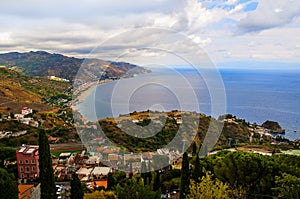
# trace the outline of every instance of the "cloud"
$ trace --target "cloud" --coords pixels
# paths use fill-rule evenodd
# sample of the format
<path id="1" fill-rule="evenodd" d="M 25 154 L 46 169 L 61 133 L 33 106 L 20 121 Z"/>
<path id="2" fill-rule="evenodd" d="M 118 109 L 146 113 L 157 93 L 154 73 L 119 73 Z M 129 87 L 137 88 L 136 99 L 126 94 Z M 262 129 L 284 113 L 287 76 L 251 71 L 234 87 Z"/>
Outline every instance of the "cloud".
<path id="1" fill-rule="evenodd" d="M 238 25 L 239 30 L 244 33 L 251 32 L 255 32 L 276 27 L 283 26 L 292 22 L 295 17 L 300 16 L 300 1 L 296 0 L 264 0 L 260 1 L 256 10 L 252 12 L 249 12 L 245 18 L 241 19 Z"/>
<path id="2" fill-rule="evenodd" d="M 89 56 L 91 50 L 100 45 L 103 51 L 93 52 L 95 57 L 106 59 L 113 59 L 127 52 L 127 56 L 123 56 L 124 61 L 137 61 L 140 65 L 144 61 L 159 60 L 174 61 L 168 56 L 157 56 L 162 54 L 144 48 L 148 46 L 166 49 L 183 54 L 187 54 L 191 51 L 196 51 L 203 48 L 215 62 L 230 61 L 237 61 L 246 59 L 273 60 L 277 59 L 299 61 L 300 57 L 299 47 L 295 48 L 295 43 L 300 44 L 298 35 L 300 26 L 299 5 L 299 0 L 261 0 L 257 8 L 257 0 L 151 0 L 125 0 L 79 0 L 75 1 L 67 0 L 47 0 L 43 1 L 35 0 L 20 1 L 16 0 L 2 0 L 0 10 L 0 52 L 16 51 L 43 50 L 79 57 Z M 181 40 L 176 40 L 173 36 L 174 41 L 167 41 L 168 35 L 154 33 L 150 31 L 149 27 L 168 29 L 183 35 L 194 44 Z M 158 45 L 154 42 L 165 41 Z M 237 29 L 242 34 L 235 34 Z M 282 45 L 277 46 L 279 40 Z M 136 30 L 127 34 L 131 30 Z"/>

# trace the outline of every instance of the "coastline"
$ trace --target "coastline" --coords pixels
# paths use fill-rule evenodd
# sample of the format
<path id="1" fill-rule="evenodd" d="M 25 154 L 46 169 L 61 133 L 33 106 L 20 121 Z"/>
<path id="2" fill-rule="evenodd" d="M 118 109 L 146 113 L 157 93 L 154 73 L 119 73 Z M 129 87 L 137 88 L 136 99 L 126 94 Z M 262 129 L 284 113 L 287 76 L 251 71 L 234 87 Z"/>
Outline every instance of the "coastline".
<path id="1" fill-rule="evenodd" d="M 99 85 L 113 81 L 114 80 L 103 80 L 95 82 L 90 82 L 83 85 L 79 86 L 79 88 L 74 91 L 73 94 L 73 101 L 71 107 L 74 110 L 79 111 L 79 104 L 81 104 L 88 96 L 94 92 L 98 85 Z"/>

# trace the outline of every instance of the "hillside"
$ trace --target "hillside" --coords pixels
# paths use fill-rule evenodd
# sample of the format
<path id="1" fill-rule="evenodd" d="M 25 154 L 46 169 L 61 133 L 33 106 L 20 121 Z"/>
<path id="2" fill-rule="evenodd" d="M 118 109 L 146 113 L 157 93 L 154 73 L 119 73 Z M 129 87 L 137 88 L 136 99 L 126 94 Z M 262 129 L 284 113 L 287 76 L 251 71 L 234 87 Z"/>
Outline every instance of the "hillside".
<path id="1" fill-rule="evenodd" d="M 6 113 L 11 112 L 15 113 L 19 113 L 22 107 L 27 106 L 31 108 L 39 111 L 43 111 L 52 109 L 51 104 L 47 102 L 51 101 L 51 98 L 61 95 L 69 95 L 70 89 L 70 84 L 66 82 L 51 81 L 46 77 L 33 77 L 27 76 L 13 70 L 5 68 L 0 68 L 0 112 Z"/>
<path id="2" fill-rule="evenodd" d="M 240 143 L 249 143 L 249 139 L 251 135 L 248 124 L 242 120 L 235 122 L 236 123 L 225 122 L 224 127 L 220 136 L 217 134 L 222 126 L 222 122 L 206 115 L 193 112 L 181 112 L 175 111 L 163 113 L 157 112 L 150 112 L 152 120 L 149 117 L 149 111 L 144 112 L 135 112 L 128 115 L 122 115 L 117 118 L 107 118 L 99 121 L 102 130 L 106 137 L 117 145 L 125 148 L 130 151 L 154 151 L 159 148 L 163 148 L 172 141 L 178 145 L 174 147 L 180 146 L 181 151 L 182 141 L 183 140 L 191 142 L 195 142 L 198 148 L 206 138 L 208 142 L 214 143 L 215 138 L 219 138 L 215 147 L 223 147 L 228 145 L 228 139 L 232 140 L 231 146 L 235 145 L 236 140 Z M 84 129 L 84 124 L 81 130 L 81 138 L 88 140 L 92 140 L 100 136 L 98 131 L 93 135 L 89 129 Z M 146 127 L 147 128 L 139 128 L 135 125 L 132 126 L 133 120 L 135 124 Z M 154 135 L 152 134 L 158 130 L 160 131 Z M 205 138 L 208 131 L 210 135 Z M 193 134 L 197 134 L 193 140 Z M 195 124 L 198 119 L 199 125 Z M 148 126 L 152 122 L 152 124 Z"/>
<path id="3" fill-rule="evenodd" d="M 15 69 L 20 71 L 27 75 L 34 76 L 55 76 L 66 79 L 72 81 L 76 75 L 83 63 L 88 71 L 84 70 L 82 72 L 89 78 L 91 73 L 97 77 L 95 78 L 100 78 L 119 77 L 123 75 L 128 71 L 134 70 L 136 74 L 137 73 L 148 72 L 142 68 L 132 64 L 121 62 L 116 62 L 106 61 L 99 59 L 81 59 L 72 57 L 68 57 L 60 54 L 53 54 L 46 52 L 42 51 L 32 52 L 33 51 L 25 53 L 11 52 L 10 53 L 0 54 L 0 65 L 5 66 L 9 68 L 13 67 Z"/>

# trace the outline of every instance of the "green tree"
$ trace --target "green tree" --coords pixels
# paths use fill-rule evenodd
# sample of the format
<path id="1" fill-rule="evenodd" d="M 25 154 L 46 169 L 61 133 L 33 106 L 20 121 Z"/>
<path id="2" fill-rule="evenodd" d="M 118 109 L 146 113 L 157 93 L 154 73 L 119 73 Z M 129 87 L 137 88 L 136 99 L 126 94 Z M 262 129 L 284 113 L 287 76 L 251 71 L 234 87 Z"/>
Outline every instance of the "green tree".
<path id="1" fill-rule="evenodd" d="M 200 180 L 201 172 L 200 161 L 199 156 L 197 153 L 196 156 L 195 165 L 193 171 L 192 176 L 196 183 L 197 181 L 197 184 Z"/>
<path id="2" fill-rule="evenodd" d="M 149 160 L 148 165 L 148 173 L 147 171 L 148 184 L 151 184 L 152 180 L 152 176 L 151 167 L 151 163 Z"/>
<path id="3" fill-rule="evenodd" d="M 84 193 L 82 189 L 81 183 L 79 179 L 77 174 L 75 172 L 72 174 L 71 185 L 71 199 L 83 199 Z"/>
<path id="4" fill-rule="evenodd" d="M 228 184 L 224 183 L 217 179 L 213 180 L 212 175 L 208 172 L 207 171 L 206 175 L 201 178 L 201 182 L 200 183 L 196 183 L 192 180 L 189 188 L 189 192 L 186 196 L 187 199 L 196 199 L 194 198 L 201 199 L 228 199 L 233 198 L 232 196 L 232 192 L 230 189 Z"/>
<path id="5" fill-rule="evenodd" d="M 183 155 L 182 166 L 181 172 L 181 176 L 180 193 L 180 199 L 184 199 L 186 194 L 188 193 L 190 181 L 190 177 L 189 164 L 188 155 L 186 151 Z"/>
<path id="6" fill-rule="evenodd" d="M 156 173 L 153 186 L 153 191 L 158 191 L 159 190 L 161 186 L 160 175 L 159 171 L 157 169 Z"/>
<path id="7" fill-rule="evenodd" d="M 40 172 L 41 192 L 41 198 L 52 199 L 56 198 L 56 190 L 54 176 L 53 174 L 52 161 L 50 154 L 50 149 L 47 137 L 44 130 L 43 129 L 39 131 L 39 168 Z"/>
<path id="8" fill-rule="evenodd" d="M 8 162 L 12 162 L 16 161 L 16 149 L 9 147 L 0 147 L 0 168 L 2 168 L 6 169 L 8 173 L 13 173 L 16 177 L 18 173 L 17 170 L 17 164 L 7 164 Z"/>
<path id="9" fill-rule="evenodd" d="M 152 191 L 152 187 L 149 185 L 144 185 L 142 181 L 141 180 L 137 180 L 135 177 L 131 179 L 126 179 L 126 181 L 122 183 L 119 183 L 115 188 L 115 192 L 119 199 L 160 199 L 161 194 L 160 191 Z"/>
<path id="10" fill-rule="evenodd" d="M 197 151 L 197 147 L 195 142 L 193 142 L 192 149 L 192 154 L 195 155 L 196 155 Z"/>
<path id="11" fill-rule="evenodd" d="M 289 174 L 283 173 L 282 177 L 276 176 L 276 182 L 275 180 L 276 186 L 274 189 L 274 190 L 279 198 L 287 198 L 296 199 L 300 198 L 300 178 L 297 177 Z"/>
<path id="12" fill-rule="evenodd" d="M 143 178 L 144 184 L 145 186 L 147 183 L 147 176 L 146 169 L 146 165 L 145 161 L 143 161 L 141 167 L 141 177 Z"/>
<path id="13" fill-rule="evenodd" d="M 18 199 L 18 189 L 16 181 L 15 182 L 14 177 L 13 175 L 8 173 L 5 169 L 0 168 L 0 190 L 2 190 L 1 194 L 0 195 L 0 199 Z"/>
<path id="14" fill-rule="evenodd" d="M 95 191 L 94 193 L 88 194 L 83 198 L 87 199 L 117 199 L 117 197 L 114 192 L 110 191 L 106 191 L 102 190 L 100 191 Z"/>
<path id="15" fill-rule="evenodd" d="M 116 183 L 116 180 L 111 172 L 109 174 L 108 172 L 107 183 L 107 190 L 112 190 Z M 126 173 L 125 176 L 126 178 Z"/>

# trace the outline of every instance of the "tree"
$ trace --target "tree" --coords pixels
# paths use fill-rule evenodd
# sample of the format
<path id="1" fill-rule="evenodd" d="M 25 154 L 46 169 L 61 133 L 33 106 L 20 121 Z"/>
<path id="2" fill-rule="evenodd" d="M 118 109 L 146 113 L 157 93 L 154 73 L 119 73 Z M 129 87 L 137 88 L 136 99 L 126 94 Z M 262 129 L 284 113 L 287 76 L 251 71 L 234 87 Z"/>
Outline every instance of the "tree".
<path id="1" fill-rule="evenodd" d="M 181 176 L 180 193 L 180 199 L 184 199 L 186 194 L 188 193 L 190 181 L 190 177 L 189 164 L 188 155 L 186 151 L 183 155 L 182 166 L 181 172 Z"/>
<path id="2" fill-rule="evenodd" d="M 45 133 L 45 130 L 41 129 L 39 132 L 39 163 L 40 177 L 41 187 L 40 185 L 41 193 L 41 198 L 53 199 L 56 198 L 56 190 L 53 172 L 52 164 L 52 160 L 50 154 L 50 149 L 47 137 Z"/>
<path id="3" fill-rule="evenodd" d="M 148 165 L 148 173 L 147 171 L 148 184 L 151 184 L 152 178 L 151 167 L 151 163 L 149 160 Z"/>
<path id="4" fill-rule="evenodd" d="M 195 155 L 196 155 L 197 151 L 197 147 L 195 142 L 193 142 L 192 149 L 192 154 Z"/>
<path id="5" fill-rule="evenodd" d="M 16 177 L 17 175 L 17 164 L 5 164 L 8 162 L 12 162 L 16 161 L 16 149 L 9 147 L 0 147 L 0 168 L 2 168 L 6 169 L 8 173 L 14 173 Z"/>
<path id="6" fill-rule="evenodd" d="M 146 169 L 146 165 L 145 161 L 143 161 L 141 167 L 141 177 L 143 178 L 144 184 L 145 186 L 147 183 L 147 176 Z"/>
<path id="7" fill-rule="evenodd" d="M 275 180 L 276 186 L 274 189 L 277 194 L 279 198 L 300 198 L 300 178 L 297 177 L 286 173 L 283 173 L 282 177 L 276 176 L 276 182 Z"/>
<path id="8" fill-rule="evenodd" d="M 108 173 L 107 184 L 107 190 L 112 190 L 115 185 L 116 181 L 115 178 L 114 178 L 112 173 L 110 172 Z"/>
<path id="9" fill-rule="evenodd" d="M 228 184 L 224 183 L 217 179 L 215 180 L 212 179 L 212 175 L 208 171 L 205 176 L 203 176 L 200 183 L 196 183 L 192 180 L 189 188 L 189 192 L 186 196 L 187 199 L 195 199 L 193 198 L 202 199 L 216 199 L 214 198 L 223 199 L 228 199 L 233 198 L 232 193 L 230 189 Z"/>
<path id="10" fill-rule="evenodd" d="M 95 191 L 94 193 L 88 194 L 83 198 L 87 199 L 117 199 L 117 197 L 114 192 L 110 191 L 106 191 L 100 190 L 102 191 Z"/>
<path id="11" fill-rule="evenodd" d="M 158 191 L 160 189 L 161 185 L 160 178 L 160 174 L 158 170 L 157 169 L 156 173 L 153 186 L 153 191 Z"/>
<path id="12" fill-rule="evenodd" d="M 199 156 L 197 153 L 196 158 L 195 167 L 194 167 L 192 176 L 196 183 L 197 181 L 197 184 L 200 180 L 200 176 L 201 172 L 200 161 Z"/>
<path id="13" fill-rule="evenodd" d="M 115 192 L 119 199 L 160 199 L 161 195 L 160 191 L 152 191 L 152 187 L 149 185 L 144 185 L 142 181 L 141 180 L 137 180 L 134 176 L 132 179 L 126 179 L 126 181 L 122 183 L 119 183 L 115 188 Z"/>
<path id="14" fill-rule="evenodd" d="M 14 179 L 14 176 L 10 174 L 4 169 L 0 168 L 0 190 L 2 190 L 1 194 L 0 195 L 0 199 L 18 199 L 18 189 L 17 184 Z"/>
<path id="15" fill-rule="evenodd" d="M 130 162 L 130 167 L 129 178 L 132 179 L 133 175 L 132 162 Z"/>
<path id="16" fill-rule="evenodd" d="M 83 199 L 84 193 L 82 189 L 81 183 L 79 179 L 77 174 L 75 172 L 72 174 L 71 185 L 71 199 Z"/>

